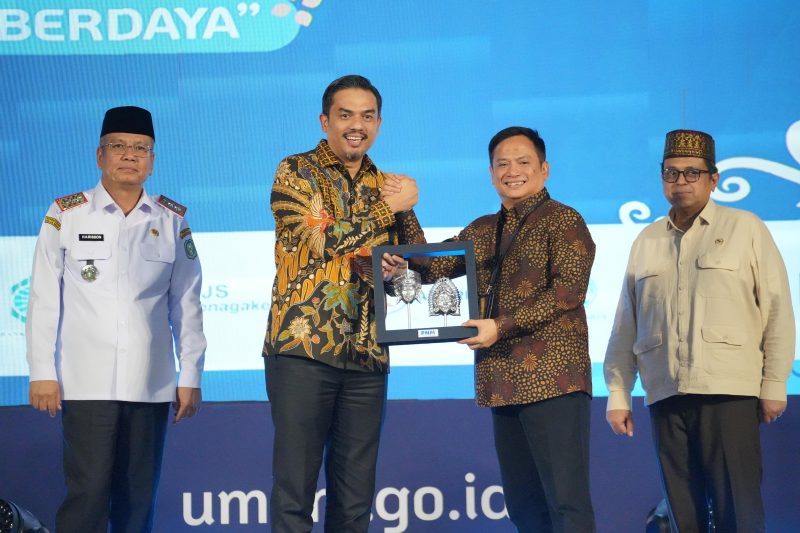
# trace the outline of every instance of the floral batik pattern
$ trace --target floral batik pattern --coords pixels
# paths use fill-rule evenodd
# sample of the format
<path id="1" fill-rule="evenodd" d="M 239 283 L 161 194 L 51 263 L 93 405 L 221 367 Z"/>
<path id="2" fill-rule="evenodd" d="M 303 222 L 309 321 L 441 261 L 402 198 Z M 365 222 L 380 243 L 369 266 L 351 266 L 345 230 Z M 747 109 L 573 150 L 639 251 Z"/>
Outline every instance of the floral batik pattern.
<path id="1" fill-rule="evenodd" d="M 384 372 L 388 370 L 388 349 L 377 345 L 373 298 L 374 277 L 371 265 L 371 248 L 378 245 L 420 241 L 422 233 L 413 212 L 396 217 L 380 197 L 384 177 L 368 156 L 364 157 L 361 168 L 353 179 L 323 139 L 313 151 L 288 157 L 281 162 L 276 172 L 271 194 L 271 205 L 275 220 L 275 249 L 276 275 L 272 291 L 268 325 L 263 354 L 288 354 L 308 357 L 339 368 Z"/>

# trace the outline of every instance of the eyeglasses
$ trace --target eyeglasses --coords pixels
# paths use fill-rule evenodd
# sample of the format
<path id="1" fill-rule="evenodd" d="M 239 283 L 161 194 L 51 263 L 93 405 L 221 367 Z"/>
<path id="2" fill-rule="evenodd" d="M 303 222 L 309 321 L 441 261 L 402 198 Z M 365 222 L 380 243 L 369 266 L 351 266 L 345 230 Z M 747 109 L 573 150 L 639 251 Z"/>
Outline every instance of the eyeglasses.
<path id="1" fill-rule="evenodd" d="M 669 167 L 662 169 L 662 180 L 668 183 L 676 183 L 680 175 L 683 174 L 687 183 L 692 183 L 698 181 L 702 174 L 707 173 L 711 171 L 692 168 L 688 168 L 684 170 L 680 170 Z"/>
<path id="2" fill-rule="evenodd" d="M 138 144 L 136 145 L 129 145 L 122 143 L 108 143 L 100 145 L 101 148 L 106 148 L 112 155 L 125 155 L 129 148 L 135 157 L 140 158 L 147 157 L 152 151 L 152 147 L 150 146 Z"/>

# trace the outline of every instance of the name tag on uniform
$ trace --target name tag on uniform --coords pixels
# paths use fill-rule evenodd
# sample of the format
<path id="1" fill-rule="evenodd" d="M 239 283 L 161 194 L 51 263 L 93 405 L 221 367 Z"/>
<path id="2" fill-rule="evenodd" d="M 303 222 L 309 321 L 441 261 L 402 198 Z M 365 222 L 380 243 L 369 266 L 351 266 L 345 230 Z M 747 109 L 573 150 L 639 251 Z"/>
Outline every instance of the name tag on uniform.
<path id="1" fill-rule="evenodd" d="M 93 242 L 104 241 L 104 234 L 86 234 L 80 233 L 82 234 L 78 234 L 78 241 L 88 241 Z"/>

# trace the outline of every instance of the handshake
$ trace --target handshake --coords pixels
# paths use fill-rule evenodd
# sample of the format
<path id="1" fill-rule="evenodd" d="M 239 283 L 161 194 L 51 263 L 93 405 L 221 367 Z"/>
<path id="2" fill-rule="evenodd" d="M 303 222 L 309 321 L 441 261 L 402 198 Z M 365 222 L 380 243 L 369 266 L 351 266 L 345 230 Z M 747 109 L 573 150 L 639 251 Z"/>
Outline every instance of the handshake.
<path id="1" fill-rule="evenodd" d="M 386 202 L 393 213 L 397 213 L 407 211 L 411 209 L 417 204 L 419 190 L 415 180 L 407 175 L 391 173 L 384 173 L 385 179 L 381 194 L 381 198 Z"/>

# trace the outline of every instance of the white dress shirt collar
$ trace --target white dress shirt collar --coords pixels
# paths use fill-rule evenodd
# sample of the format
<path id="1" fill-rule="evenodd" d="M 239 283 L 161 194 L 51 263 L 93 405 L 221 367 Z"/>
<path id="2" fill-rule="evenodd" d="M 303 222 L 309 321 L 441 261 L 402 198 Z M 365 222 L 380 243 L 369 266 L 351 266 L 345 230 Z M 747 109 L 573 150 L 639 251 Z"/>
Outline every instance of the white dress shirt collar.
<path id="1" fill-rule="evenodd" d="M 103 185 L 101 180 L 92 192 L 90 203 L 92 211 L 101 210 L 105 210 L 108 212 L 113 212 L 120 209 L 119 207 Z M 156 203 L 147 193 L 144 188 L 139 200 L 133 211 L 141 210 L 147 213 L 158 212 L 155 208 Z"/>

